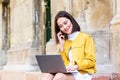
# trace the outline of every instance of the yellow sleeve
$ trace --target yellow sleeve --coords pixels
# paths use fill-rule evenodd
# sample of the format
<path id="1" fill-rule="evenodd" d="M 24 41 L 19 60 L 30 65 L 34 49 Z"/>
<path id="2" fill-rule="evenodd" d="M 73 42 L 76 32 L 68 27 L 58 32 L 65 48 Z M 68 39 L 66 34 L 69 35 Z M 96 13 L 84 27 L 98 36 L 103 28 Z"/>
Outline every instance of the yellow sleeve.
<path id="1" fill-rule="evenodd" d="M 69 65 L 69 61 L 67 56 L 65 50 L 61 52 L 59 51 L 60 56 L 61 55 L 64 62 L 65 66 L 68 66 Z M 60 48 L 58 44 L 58 50 Z"/>
<path id="2" fill-rule="evenodd" d="M 80 63 L 82 64 L 78 64 L 79 66 L 79 70 L 86 69 L 88 69 L 94 67 L 96 63 L 95 52 L 95 50 L 94 41 L 92 37 L 91 37 L 87 38 L 87 40 L 85 42 L 85 56 Z"/>

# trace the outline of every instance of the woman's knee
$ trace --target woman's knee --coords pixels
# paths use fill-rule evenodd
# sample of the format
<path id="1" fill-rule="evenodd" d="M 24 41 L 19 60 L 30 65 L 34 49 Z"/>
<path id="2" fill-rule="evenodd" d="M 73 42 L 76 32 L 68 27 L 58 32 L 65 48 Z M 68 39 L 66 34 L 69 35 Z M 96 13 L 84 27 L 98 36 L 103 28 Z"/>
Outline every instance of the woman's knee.
<path id="1" fill-rule="evenodd" d="M 53 74 L 47 73 L 42 74 L 44 75 L 42 79 L 43 80 L 52 80 L 54 76 Z"/>
<path id="2" fill-rule="evenodd" d="M 66 75 L 62 73 L 57 73 L 54 78 L 53 80 L 65 80 L 66 79 Z"/>
<path id="3" fill-rule="evenodd" d="M 69 74 L 57 73 L 53 79 L 54 80 L 75 80 L 74 76 L 71 74 Z"/>

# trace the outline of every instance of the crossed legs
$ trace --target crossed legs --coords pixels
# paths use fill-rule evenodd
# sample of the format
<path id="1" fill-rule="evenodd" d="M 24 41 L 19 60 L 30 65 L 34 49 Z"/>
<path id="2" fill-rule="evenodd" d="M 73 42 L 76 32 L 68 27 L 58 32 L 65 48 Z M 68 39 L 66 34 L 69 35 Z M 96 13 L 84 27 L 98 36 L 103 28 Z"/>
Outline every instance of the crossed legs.
<path id="1" fill-rule="evenodd" d="M 45 73 L 42 80 L 75 80 L 74 76 L 72 74 L 68 74 L 58 73 L 54 75 L 55 74 Z"/>

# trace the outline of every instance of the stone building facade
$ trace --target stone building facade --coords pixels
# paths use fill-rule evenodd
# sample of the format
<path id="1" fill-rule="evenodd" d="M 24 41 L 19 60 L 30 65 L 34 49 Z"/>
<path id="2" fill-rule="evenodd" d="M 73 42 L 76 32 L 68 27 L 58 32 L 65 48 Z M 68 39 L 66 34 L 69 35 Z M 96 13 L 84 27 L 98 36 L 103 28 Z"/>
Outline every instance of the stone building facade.
<path id="1" fill-rule="evenodd" d="M 7 70 L 11 69 L 16 70 L 20 70 L 19 66 L 20 67 L 24 67 L 21 69 L 27 71 L 33 70 L 37 70 L 38 68 L 36 64 L 35 55 L 38 54 L 42 55 L 46 54 L 48 55 L 53 54 L 57 54 L 57 50 L 54 38 L 54 18 L 57 12 L 61 10 L 63 10 L 67 11 L 71 14 L 73 15 L 73 16 L 81 26 L 81 31 L 83 31 L 90 34 L 94 37 L 96 49 L 97 67 L 98 73 L 116 73 L 120 72 L 119 66 L 120 62 L 119 58 L 120 56 L 120 46 L 119 42 L 120 42 L 119 38 L 120 30 L 119 25 L 120 27 L 120 10 L 119 6 L 120 2 L 119 0 L 51 0 L 51 38 L 47 43 L 45 40 L 45 34 L 46 36 L 45 28 L 46 30 L 45 21 L 46 17 L 45 15 L 46 11 L 45 10 L 45 6 L 46 4 L 44 0 L 0 0 L 0 65 L 1 69 L 7 69 Z"/>

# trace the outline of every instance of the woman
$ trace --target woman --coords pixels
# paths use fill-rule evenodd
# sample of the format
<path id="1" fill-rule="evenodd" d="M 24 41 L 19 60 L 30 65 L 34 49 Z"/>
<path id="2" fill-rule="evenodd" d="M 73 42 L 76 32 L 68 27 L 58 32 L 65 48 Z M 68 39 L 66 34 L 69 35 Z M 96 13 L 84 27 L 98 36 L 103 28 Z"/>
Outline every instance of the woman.
<path id="1" fill-rule="evenodd" d="M 85 33 L 81 32 L 80 31 L 80 27 L 73 17 L 67 12 L 65 11 L 59 11 L 55 18 L 55 33 L 56 37 L 55 37 L 57 45 L 58 43 L 59 52 L 61 55 L 63 59 L 65 66 L 66 64 L 66 68 L 68 71 L 72 71 L 77 70 L 77 72 L 69 73 L 71 74 L 55 73 L 57 74 L 46 73 L 44 77 L 43 76 L 43 80 L 91 80 L 92 78 L 92 73 L 93 75 L 96 71 L 96 67 L 95 62 L 96 64 L 95 53 L 94 41 L 93 38 L 89 35 Z"/>

